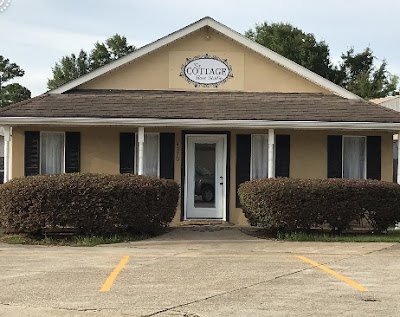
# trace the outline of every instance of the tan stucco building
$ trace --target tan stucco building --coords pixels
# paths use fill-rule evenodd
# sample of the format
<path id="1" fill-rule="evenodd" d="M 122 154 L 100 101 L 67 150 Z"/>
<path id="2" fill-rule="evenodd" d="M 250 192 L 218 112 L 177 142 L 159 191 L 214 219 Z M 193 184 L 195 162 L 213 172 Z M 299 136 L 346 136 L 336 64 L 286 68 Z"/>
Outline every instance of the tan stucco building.
<path id="1" fill-rule="evenodd" d="M 135 173 L 175 179 L 181 186 L 181 199 L 174 222 L 178 223 L 183 220 L 216 219 L 238 224 L 247 223 L 238 203 L 236 192 L 239 184 L 252 178 L 271 177 L 316 178 L 370 178 L 392 181 L 392 135 L 400 130 L 400 114 L 371 103 L 361 98 L 254 42 L 214 20 L 207 17 L 46 94 L 1 110 L 0 123 L 4 132 L 5 180 L 37 174 L 72 172 L 111 173 Z"/>

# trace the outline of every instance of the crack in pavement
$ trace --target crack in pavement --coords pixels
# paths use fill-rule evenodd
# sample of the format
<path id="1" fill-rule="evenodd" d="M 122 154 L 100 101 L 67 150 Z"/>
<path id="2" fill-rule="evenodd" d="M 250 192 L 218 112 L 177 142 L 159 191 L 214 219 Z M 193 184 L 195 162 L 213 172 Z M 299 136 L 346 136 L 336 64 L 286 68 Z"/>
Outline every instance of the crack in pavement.
<path id="1" fill-rule="evenodd" d="M 0 306 L 18 307 L 23 308 L 45 309 L 61 310 L 66 311 L 86 312 L 101 312 L 105 310 L 113 310 L 118 309 L 114 307 L 110 308 L 108 307 L 98 308 L 75 308 L 57 307 L 51 306 L 47 307 L 39 306 L 33 306 L 21 305 L 10 303 L 1 303 L 0 301 Z"/>
<path id="2" fill-rule="evenodd" d="M 273 278 L 244 286 L 217 294 L 196 300 L 177 305 L 160 310 L 153 313 L 140 316 L 143 317 L 150 317 L 154 316 L 170 311 L 175 311 L 181 313 L 176 309 L 184 307 L 211 299 L 238 292 L 260 285 L 272 282 L 281 278 L 289 277 L 313 268 L 314 267 L 305 267 L 307 268 L 300 269 L 293 272 L 287 273 L 280 275 L 276 276 Z M 361 257 L 385 250 L 391 248 L 397 244 L 393 244 L 393 245 L 379 249 L 370 251 L 362 254 L 353 255 L 343 258 L 331 261 L 326 262 L 320 264 L 328 265 L 354 258 Z M 296 253 L 291 252 L 287 253 L 294 254 Z"/>
<path id="3" fill-rule="evenodd" d="M 169 311 L 175 312 L 179 314 L 182 314 L 182 317 L 201 317 L 200 315 L 193 313 L 185 312 L 177 310 L 171 310 Z"/>
<path id="4" fill-rule="evenodd" d="M 383 251 L 388 250 L 397 246 L 398 248 L 400 245 L 400 243 L 393 243 L 393 244 L 388 246 L 381 249 L 373 250 L 369 252 L 363 254 L 363 255 L 367 255 L 372 254 L 374 253 Z"/>
<path id="5" fill-rule="evenodd" d="M 300 269 L 293 272 L 287 273 L 280 275 L 276 276 L 273 278 L 244 286 L 217 294 L 196 300 L 195 300 L 181 304 L 166 308 L 150 314 L 145 315 L 141 315 L 141 317 L 150 317 L 155 316 L 162 313 L 175 310 L 178 308 L 181 308 L 193 304 L 209 300 L 215 298 L 234 293 L 242 291 L 253 287 L 271 282 L 278 279 L 294 275 L 302 272 L 310 268 L 303 268 L 305 269 Z"/>
<path id="6" fill-rule="evenodd" d="M 375 253 L 387 250 L 393 247 L 399 243 L 396 243 L 387 247 L 383 247 L 383 248 L 370 251 L 366 252 L 362 254 L 357 254 L 351 255 L 347 257 L 335 260 L 330 261 L 323 263 L 319 263 L 323 265 L 328 265 L 340 262 L 341 261 L 342 261 L 354 258 L 362 257 L 370 255 L 374 253 Z M 322 254 L 325 255 L 327 254 Z"/>

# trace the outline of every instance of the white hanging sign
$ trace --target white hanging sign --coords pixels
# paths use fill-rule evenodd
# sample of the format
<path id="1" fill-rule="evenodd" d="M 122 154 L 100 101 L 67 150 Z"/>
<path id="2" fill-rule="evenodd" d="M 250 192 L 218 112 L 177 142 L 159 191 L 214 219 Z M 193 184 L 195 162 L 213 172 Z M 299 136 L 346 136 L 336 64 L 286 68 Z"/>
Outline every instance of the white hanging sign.
<path id="1" fill-rule="evenodd" d="M 217 87 L 222 84 L 223 84 L 231 78 L 233 78 L 232 67 L 228 63 L 226 59 L 222 59 L 216 56 L 211 56 L 207 54 L 200 56 L 196 56 L 192 58 L 187 58 L 185 63 L 182 66 L 180 76 L 184 78 L 188 82 L 192 84 L 196 87 Z"/>

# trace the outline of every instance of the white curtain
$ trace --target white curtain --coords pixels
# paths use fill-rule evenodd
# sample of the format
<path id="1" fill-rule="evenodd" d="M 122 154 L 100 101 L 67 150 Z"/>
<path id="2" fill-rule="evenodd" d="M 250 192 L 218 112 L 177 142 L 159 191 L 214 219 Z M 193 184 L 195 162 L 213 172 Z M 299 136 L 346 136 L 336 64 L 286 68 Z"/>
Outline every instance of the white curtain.
<path id="1" fill-rule="evenodd" d="M 64 172 L 64 133 L 41 133 L 41 154 L 40 158 L 41 170 L 41 174 L 59 174 Z"/>
<path id="2" fill-rule="evenodd" d="M 145 134 L 144 145 L 144 175 L 151 176 L 158 176 L 159 156 L 159 135 L 157 134 Z"/>
<path id="3" fill-rule="evenodd" d="M 366 162 L 365 139 L 364 137 L 343 137 L 343 178 L 358 179 L 365 179 L 365 166 Z"/>
<path id="4" fill-rule="evenodd" d="M 251 178 L 253 179 L 268 178 L 268 134 L 262 135 L 252 135 L 251 158 L 252 156 L 251 169 Z"/>

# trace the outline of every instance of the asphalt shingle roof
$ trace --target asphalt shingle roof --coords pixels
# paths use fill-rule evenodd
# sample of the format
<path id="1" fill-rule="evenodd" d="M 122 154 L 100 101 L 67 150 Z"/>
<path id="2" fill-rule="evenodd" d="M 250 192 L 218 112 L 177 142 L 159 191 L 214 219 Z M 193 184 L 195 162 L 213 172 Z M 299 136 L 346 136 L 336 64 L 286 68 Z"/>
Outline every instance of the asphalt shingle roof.
<path id="1" fill-rule="evenodd" d="M 76 90 L 63 94 L 47 94 L 4 108 L 0 110 L 0 122 L 2 117 L 87 118 L 144 118 L 167 119 L 203 119 L 226 120 L 261 120 L 284 121 L 317 121 L 340 122 L 367 122 L 400 123 L 400 113 L 386 108 L 365 100 L 347 99 L 334 95 L 307 93 L 273 93 L 251 92 L 195 92 L 173 91 L 131 91 L 109 90 Z"/>

